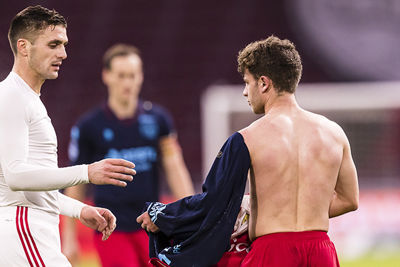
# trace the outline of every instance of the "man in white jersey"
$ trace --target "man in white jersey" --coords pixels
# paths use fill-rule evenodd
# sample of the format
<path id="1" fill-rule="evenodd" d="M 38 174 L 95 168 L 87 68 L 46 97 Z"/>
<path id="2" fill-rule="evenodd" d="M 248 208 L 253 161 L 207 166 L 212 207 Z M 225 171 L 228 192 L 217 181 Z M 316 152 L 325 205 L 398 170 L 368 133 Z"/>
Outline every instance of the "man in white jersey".
<path id="1" fill-rule="evenodd" d="M 40 6 L 32 6 L 23 10 L 15 16 L 11 23 L 8 36 L 14 56 L 13 69 L 6 79 L 0 83 L 0 256 L 0 266 L 70 266 L 69 262 L 61 252 L 58 226 L 60 214 L 81 219 L 82 223 L 103 233 L 103 240 L 107 239 L 114 229 L 116 224 L 115 217 L 109 210 L 85 205 L 58 192 L 59 189 L 79 184 L 90 183 L 99 185 L 108 184 L 119 186 L 126 186 L 126 181 L 131 181 L 135 172 L 133 163 L 118 159 L 107 159 L 87 165 L 81 165 L 58 169 L 57 160 L 57 139 L 52 123 L 40 98 L 41 87 L 45 80 L 57 78 L 62 61 L 67 57 L 65 47 L 68 41 L 66 31 L 67 24 L 64 18 L 54 10 L 49 10 Z"/>

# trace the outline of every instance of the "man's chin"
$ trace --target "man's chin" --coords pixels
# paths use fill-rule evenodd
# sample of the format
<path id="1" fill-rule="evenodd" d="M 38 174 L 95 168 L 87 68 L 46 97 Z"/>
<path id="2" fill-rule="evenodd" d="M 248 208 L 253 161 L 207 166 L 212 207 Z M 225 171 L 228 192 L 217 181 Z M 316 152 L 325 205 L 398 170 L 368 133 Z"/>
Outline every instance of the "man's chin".
<path id="1" fill-rule="evenodd" d="M 258 110 L 260 109 L 254 109 L 252 106 L 252 109 L 253 113 L 259 115 L 259 114 L 263 114 L 266 112 L 262 109 Z"/>
<path id="2" fill-rule="evenodd" d="M 53 79 L 57 79 L 58 77 L 58 72 L 53 72 L 55 73 L 52 73 L 45 78 L 51 80 Z"/>

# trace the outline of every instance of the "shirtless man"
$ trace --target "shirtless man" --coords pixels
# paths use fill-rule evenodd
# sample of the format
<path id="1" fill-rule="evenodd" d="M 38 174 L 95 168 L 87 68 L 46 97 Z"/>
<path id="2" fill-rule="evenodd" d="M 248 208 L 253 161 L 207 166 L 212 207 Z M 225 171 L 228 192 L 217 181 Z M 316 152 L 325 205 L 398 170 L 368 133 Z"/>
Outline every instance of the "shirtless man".
<path id="1" fill-rule="evenodd" d="M 300 56 L 291 42 L 272 36 L 264 40 L 258 41 L 250 44 L 238 54 L 238 70 L 243 76 L 246 85 L 243 93 L 255 114 L 266 114 L 254 123 L 230 137 L 226 147 L 241 148 L 233 153 L 225 149 L 221 157 L 231 164 L 223 169 L 217 158 L 214 164 L 221 171 L 210 177 L 219 182 L 223 176 L 249 157 L 250 181 L 250 210 L 249 233 L 252 243 L 250 251 L 240 266 L 276 266 L 283 267 L 306 266 L 322 266 L 326 267 L 339 266 L 335 249 L 327 234 L 329 223 L 329 219 L 357 209 L 359 192 L 356 169 L 351 155 L 349 141 L 340 126 L 324 117 L 304 110 L 297 104 L 294 93 L 301 76 L 302 68 Z M 155 214 L 150 218 L 146 212 L 136 220 L 147 230 L 153 232 L 165 232 L 166 224 L 183 213 L 170 204 L 160 209 L 148 209 L 149 214 Z M 247 173 L 247 169 L 242 168 L 230 174 L 229 182 L 217 190 L 224 190 L 226 186 L 238 179 L 239 171 Z M 157 255 L 161 261 L 167 256 L 172 263 L 174 255 L 167 250 Z M 249 154 L 241 143 L 241 135 Z M 219 205 L 220 200 L 214 204 Z"/>
<path id="2" fill-rule="evenodd" d="M 251 160 L 250 177 L 250 188 L 251 204 L 249 232 L 253 247 L 241 266 L 254 266 L 262 261 L 262 266 L 338 266 L 336 252 L 326 233 L 329 227 L 329 219 L 357 209 L 359 194 L 356 169 L 351 155 L 349 141 L 340 126 L 322 116 L 304 110 L 297 104 L 294 93 L 301 76 L 302 67 L 300 57 L 294 46 L 290 41 L 271 36 L 268 39 L 252 43 L 240 52 L 238 58 L 238 70 L 242 74 L 246 85 L 243 93 L 254 113 L 266 115 L 240 131 L 249 150 Z"/>

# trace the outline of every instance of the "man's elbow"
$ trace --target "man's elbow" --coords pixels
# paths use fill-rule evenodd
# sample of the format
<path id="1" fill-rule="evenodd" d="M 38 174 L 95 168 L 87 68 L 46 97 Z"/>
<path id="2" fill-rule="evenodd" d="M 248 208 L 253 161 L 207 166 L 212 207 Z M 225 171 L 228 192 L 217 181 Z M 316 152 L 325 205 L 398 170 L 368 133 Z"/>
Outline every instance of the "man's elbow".
<path id="1" fill-rule="evenodd" d="M 349 202 L 348 206 L 348 210 L 349 212 L 354 211 L 356 211 L 358 209 L 359 205 L 359 199 L 357 198 Z"/>
<path id="2" fill-rule="evenodd" d="M 14 177 L 14 175 L 9 175 L 5 176 L 5 182 L 12 192 L 13 191 L 24 191 L 25 189 L 25 188 L 19 181 L 18 177 Z"/>
<path id="3" fill-rule="evenodd" d="M 7 183 L 8 187 L 12 190 L 10 191 L 23 191 L 26 189 L 22 187 L 18 184 L 14 183 Z"/>

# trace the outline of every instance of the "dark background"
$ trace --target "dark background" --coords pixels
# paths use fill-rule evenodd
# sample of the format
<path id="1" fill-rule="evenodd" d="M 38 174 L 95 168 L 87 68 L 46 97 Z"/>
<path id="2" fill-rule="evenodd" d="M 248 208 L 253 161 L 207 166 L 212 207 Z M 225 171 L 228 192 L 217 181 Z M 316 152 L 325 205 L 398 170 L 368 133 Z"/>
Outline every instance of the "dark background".
<path id="1" fill-rule="evenodd" d="M 59 166 L 68 165 L 67 154 L 70 128 L 81 114 L 105 100 L 106 90 L 101 81 L 101 59 L 104 52 L 108 47 L 117 42 L 131 43 L 141 49 L 144 62 L 145 80 L 141 97 L 156 102 L 167 108 L 173 115 L 186 162 L 193 179 L 198 185 L 202 179 L 200 98 L 205 89 L 212 84 L 242 84 L 241 76 L 236 72 L 236 58 L 238 51 L 251 41 L 262 39 L 272 34 L 282 38 L 288 38 L 295 43 L 302 57 L 304 70 L 302 83 L 368 80 L 375 80 L 369 76 L 353 75 L 330 69 L 330 61 L 325 61 L 316 50 L 303 39 L 313 38 L 303 33 L 299 20 L 294 18 L 295 7 L 288 1 L 244 0 L 221 1 L 157 0 L 118 1 L 114 0 L 51 1 L 0 1 L 0 79 L 5 78 L 11 69 L 13 61 L 7 38 L 9 23 L 15 14 L 29 5 L 40 4 L 48 8 L 54 8 L 67 19 L 69 43 L 67 47 L 68 59 L 62 63 L 59 79 L 46 82 L 42 89 L 42 97 L 57 133 L 59 145 Z"/>

